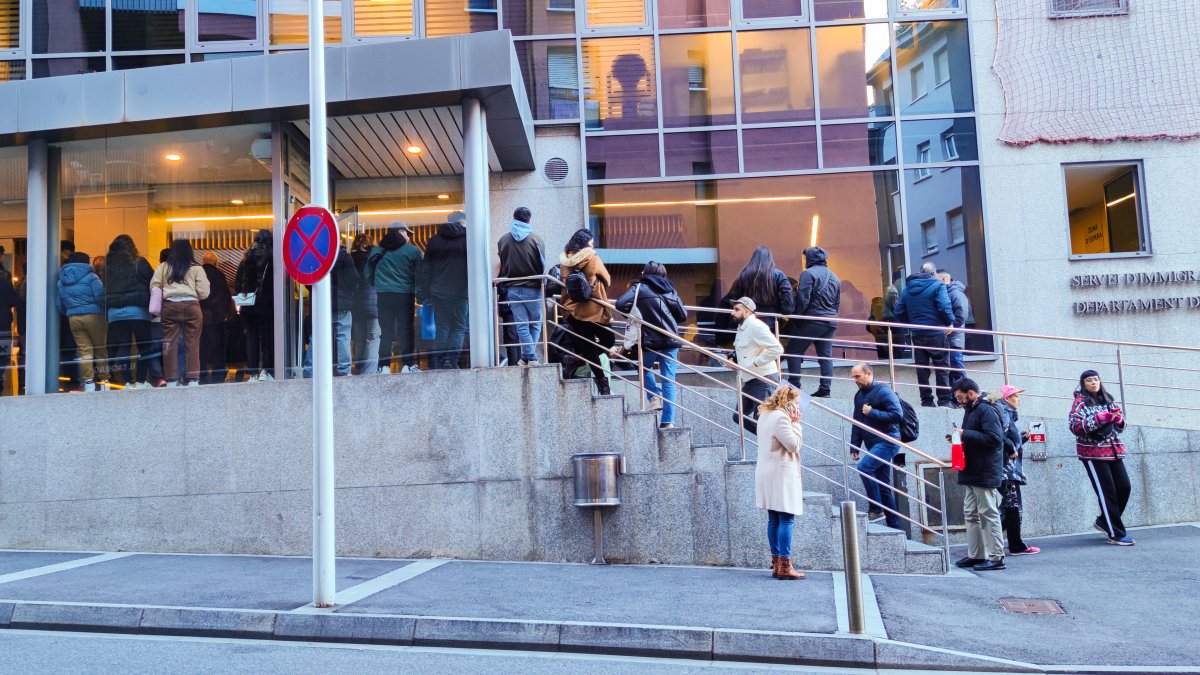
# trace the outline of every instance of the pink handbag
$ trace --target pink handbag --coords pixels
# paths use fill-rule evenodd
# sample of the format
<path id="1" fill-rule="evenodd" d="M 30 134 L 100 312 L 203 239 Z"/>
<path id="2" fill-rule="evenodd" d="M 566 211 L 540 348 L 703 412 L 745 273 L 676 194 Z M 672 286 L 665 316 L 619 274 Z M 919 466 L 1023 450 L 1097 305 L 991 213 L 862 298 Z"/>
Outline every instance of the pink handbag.
<path id="1" fill-rule="evenodd" d="M 161 315 L 163 302 L 163 289 L 160 287 L 152 287 L 150 292 L 149 311 L 152 315 L 157 316 Z"/>

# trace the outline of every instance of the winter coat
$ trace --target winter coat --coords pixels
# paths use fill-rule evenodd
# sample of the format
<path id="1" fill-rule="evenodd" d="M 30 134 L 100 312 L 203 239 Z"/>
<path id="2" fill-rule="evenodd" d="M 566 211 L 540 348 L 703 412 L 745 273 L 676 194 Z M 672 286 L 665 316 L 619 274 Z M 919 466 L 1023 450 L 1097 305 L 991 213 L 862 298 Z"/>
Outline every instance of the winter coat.
<path id="1" fill-rule="evenodd" d="M 756 303 L 756 312 L 761 313 L 789 314 L 793 313 L 795 302 L 793 288 L 790 281 L 782 271 L 777 269 L 773 271 L 775 291 L 774 297 L 756 297 L 749 295 L 749 291 L 741 288 L 740 280 L 735 280 L 720 306 L 730 309 L 735 301 L 742 297 L 750 297 Z M 771 317 L 759 317 L 763 321 L 773 328 L 775 320 Z"/>
<path id="2" fill-rule="evenodd" d="M 260 315 L 265 316 L 273 314 L 274 300 L 273 261 L 269 251 L 261 259 L 252 248 L 244 257 L 238 268 L 235 279 L 235 292 L 239 294 L 256 293 L 255 305 L 243 307 L 239 310 L 241 315 Z"/>
<path id="3" fill-rule="evenodd" d="M 758 421 L 758 452 L 755 473 L 755 500 L 758 508 L 799 515 L 803 513 L 803 493 L 799 454 L 803 441 L 802 425 L 792 422 L 787 412 L 780 410 L 769 410 Z"/>
<path id="4" fill-rule="evenodd" d="M 903 418 L 903 411 L 897 394 L 876 379 L 869 387 L 859 389 L 855 394 L 853 405 L 853 419 L 891 438 L 900 440 L 900 424 Z M 850 446 L 856 450 L 865 444 L 868 448 L 885 441 L 878 436 L 867 432 L 856 426 L 851 426 Z M 861 412 L 864 404 L 871 405 L 871 411 L 866 416 Z"/>
<path id="5" fill-rule="evenodd" d="M 153 275 L 154 270 L 144 258 L 139 257 L 134 262 L 133 269 L 126 269 L 119 265 L 108 264 L 106 269 L 105 294 L 108 322 L 127 320 L 150 320 L 151 316 L 148 309 L 150 296 L 149 283 Z"/>
<path id="6" fill-rule="evenodd" d="M 965 407 L 962 425 L 962 442 L 966 463 L 965 469 L 958 474 L 958 481 L 960 485 L 984 488 L 999 488 L 1003 479 L 1004 432 L 1000 412 L 994 404 L 989 403 L 982 394 L 975 402 Z"/>
<path id="7" fill-rule="evenodd" d="M 378 319 L 378 307 L 376 286 L 367 277 L 368 262 L 371 255 L 371 251 L 356 251 L 351 256 L 359 277 L 359 282 L 355 290 L 352 306 L 352 313 L 357 318 Z"/>
<path id="8" fill-rule="evenodd" d="M 423 254 L 415 244 L 404 243 L 397 248 L 389 250 L 379 246 L 374 247 L 368 256 L 366 280 L 375 288 L 376 292 L 412 294 L 417 294 Z"/>
<path id="9" fill-rule="evenodd" d="M 840 309 L 841 282 L 837 275 L 827 267 L 827 253 L 822 248 L 812 248 L 805 251 L 806 268 L 800 276 L 795 296 L 793 314 L 816 317 L 837 317 Z"/>
<path id="10" fill-rule="evenodd" d="M 643 322 L 662 329 L 666 332 L 676 336 L 679 332 L 678 323 L 686 320 L 687 312 L 676 290 L 667 278 L 655 275 L 645 275 L 618 299 L 616 305 L 619 311 L 627 314 L 633 309 L 635 295 Z M 677 348 L 682 344 L 678 339 L 671 337 L 645 326 L 641 332 L 641 344 L 646 349 L 662 351 Z"/>
<path id="11" fill-rule="evenodd" d="M 546 269 L 543 242 L 537 235 L 533 234 L 529 225 L 520 221 L 514 221 L 510 232 L 502 236 L 497 243 L 500 265 L 498 275 L 502 278 L 515 278 L 542 275 Z M 505 287 L 524 287 L 538 289 L 542 288 L 542 281 L 537 279 L 506 283 Z"/>
<path id="12" fill-rule="evenodd" d="M 344 248 L 339 250 L 334 266 L 330 273 L 332 284 L 331 288 L 332 308 L 333 312 L 352 311 L 356 292 L 359 282 L 359 275 L 350 254 Z"/>
<path id="13" fill-rule="evenodd" d="M 1074 401 L 1068 419 L 1069 428 L 1077 438 L 1077 457 L 1082 460 L 1098 460 L 1109 461 L 1123 458 L 1126 452 L 1119 435 L 1125 428 L 1125 421 L 1120 407 L 1115 402 L 1095 404 L 1080 391 L 1076 391 Z M 1119 423 L 1115 420 L 1103 424 L 1096 419 L 1096 414 L 1109 410 L 1113 415 L 1121 414 L 1122 418 Z"/>
<path id="14" fill-rule="evenodd" d="M 908 277 L 894 309 L 894 322 L 930 326 L 949 327 L 954 323 L 954 317 L 946 285 L 932 274 L 920 273 Z M 914 328 L 914 332 L 933 333 L 938 331 L 919 331 Z"/>
<path id="15" fill-rule="evenodd" d="M 58 290 L 57 301 L 58 311 L 68 316 L 102 314 L 105 299 L 103 285 L 89 263 L 79 263 L 69 263 L 61 269 L 57 285 Z"/>
<path id="16" fill-rule="evenodd" d="M 0 333 L 11 333 L 15 310 L 22 300 L 11 282 L 11 274 L 0 267 Z"/>
<path id="17" fill-rule="evenodd" d="M 998 392 L 988 396 L 988 401 L 994 404 L 1000 414 L 1002 427 L 1004 431 L 1004 480 L 1014 482 L 1022 485 L 1026 483 L 1022 462 L 1023 456 L 1022 448 L 1024 440 L 1017 423 L 1019 419 L 1019 412 L 1002 398 Z"/>
<path id="18" fill-rule="evenodd" d="M 468 296 L 466 229 L 461 223 L 443 223 L 426 245 L 424 262 L 419 277 L 419 296 L 423 298 L 433 297 L 465 300 Z"/>
<path id="19" fill-rule="evenodd" d="M 204 264 L 202 268 L 208 280 L 210 291 L 208 297 L 200 302 L 204 323 L 219 325 L 224 323 L 229 315 L 236 311 L 225 275 L 216 265 Z"/>
<path id="20" fill-rule="evenodd" d="M 178 282 L 170 282 L 171 268 L 170 263 L 164 262 L 157 268 L 151 281 L 151 288 L 162 288 L 164 302 L 170 301 L 175 302 L 200 301 L 209 297 L 210 291 L 208 279 L 202 267 L 193 263 L 187 271 L 182 281 Z"/>
<path id="21" fill-rule="evenodd" d="M 756 316 L 746 317 L 738 327 L 734 340 L 734 346 L 738 365 L 758 375 L 768 377 L 777 376 L 779 371 L 777 362 L 784 352 L 782 345 L 768 326 Z M 747 381 L 753 378 L 739 369 L 738 373 L 739 381 Z"/>
<path id="22" fill-rule="evenodd" d="M 560 300 L 565 312 L 575 320 L 606 324 L 612 321 L 611 309 L 594 301 L 608 301 L 607 289 L 611 284 L 611 276 L 593 247 L 586 247 L 571 255 L 564 253 L 560 256 L 559 269 L 561 279 L 565 281 L 570 272 L 578 269 L 584 273 L 592 287 L 592 300 L 580 303 L 573 301 L 564 285 Z"/>
<path id="23" fill-rule="evenodd" d="M 953 317 L 953 323 L 955 327 L 964 327 L 968 322 L 970 315 L 970 302 L 966 292 L 966 286 L 957 280 L 953 280 L 947 287 L 947 292 L 951 305 Z"/>

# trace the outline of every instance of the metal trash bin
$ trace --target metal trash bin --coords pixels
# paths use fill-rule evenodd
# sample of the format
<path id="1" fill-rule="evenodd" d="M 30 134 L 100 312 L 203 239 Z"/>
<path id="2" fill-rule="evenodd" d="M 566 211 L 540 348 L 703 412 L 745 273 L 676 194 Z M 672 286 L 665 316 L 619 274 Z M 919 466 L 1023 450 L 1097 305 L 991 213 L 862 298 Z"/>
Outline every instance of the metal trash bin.
<path id="1" fill-rule="evenodd" d="M 574 472 L 574 505 L 582 507 L 603 506 L 615 506 L 621 504 L 620 484 L 618 478 L 626 469 L 624 455 L 619 453 L 585 453 L 573 455 L 572 459 Z"/>
<path id="2" fill-rule="evenodd" d="M 621 505 L 621 496 L 619 476 L 626 472 L 625 456 L 620 453 L 584 453 L 572 456 L 573 469 L 574 505 L 578 507 L 593 508 L 594 530 L 594 556 L 591 564 L 606 564 L 603 555 L 602 517 L 602 507 Z"/>

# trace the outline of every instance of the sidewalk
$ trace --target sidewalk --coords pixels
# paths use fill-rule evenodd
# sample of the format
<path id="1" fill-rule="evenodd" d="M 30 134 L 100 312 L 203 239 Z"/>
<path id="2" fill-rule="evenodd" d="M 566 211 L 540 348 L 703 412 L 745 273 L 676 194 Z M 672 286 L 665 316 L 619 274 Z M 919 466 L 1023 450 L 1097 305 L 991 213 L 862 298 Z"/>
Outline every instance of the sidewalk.
<path id="1" fill-rule="evenodd" d="M 948 577 L 869 575 L 866 586 L 868 636 L 849 635 L 841 573 L 813 572 L 800 582 L 775 582 L 766 570 L 651 566 L 592 566 L 571 564 L 341 559 L 338 563 L 338 608 L 322 611 L 308 605 L 312 571 L 308 558 L 250 556 L 0 551 L 0 628 L 41 629 L 565 651 L 732 660 L 755 660 L 866 667 L 1069 672 L 1084 666 L 1174 667 L 1173 672 L 1200 672 L 1200 609 L 1194 601 L 1200 586 L 1200 526 L 1136 529 L 1136 548 L 1109 547 L 1098 534 L 1040 540 L 1044 554 L 1008 559 L 1009 570 L 978 575 L 960 572 Z M 1009 614 L 999 606 L 1000 598 L 1053 599 L 1063 605 L 1065 616 Z"/>

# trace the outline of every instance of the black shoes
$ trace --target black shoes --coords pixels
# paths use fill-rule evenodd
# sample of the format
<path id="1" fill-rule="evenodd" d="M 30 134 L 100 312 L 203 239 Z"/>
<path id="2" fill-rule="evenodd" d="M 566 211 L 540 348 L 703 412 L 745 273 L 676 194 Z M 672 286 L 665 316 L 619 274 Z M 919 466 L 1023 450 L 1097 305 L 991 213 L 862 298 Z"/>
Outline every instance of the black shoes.
<path id="1" fill-rule="evenodd" d="M 934 402 L 930 401 L 922 401 L 921 404 L 922 407 L 928 407 L 932 408 L 937 406 Z"/>
<path id="2" fill-rule="evenodd" d="M 987 561 L 983 559 L 977 559 L 969 557 L 965 557 L 955 562 L 955 566 L 962 568 L 972 568 Z"/>
<path id="3" fill-rule="evenodd" d="M 1007 569 L 1002 559 L 998 560 L 986 561 L 973 566 L 973 571 L 993 571 Z"/>
<path id="4" fill-rule="evenodd" d="M 820 388 L 811 394 L 811 398 L 827 398 L 831 397 L 831 393 L 829 389 Z"/>

